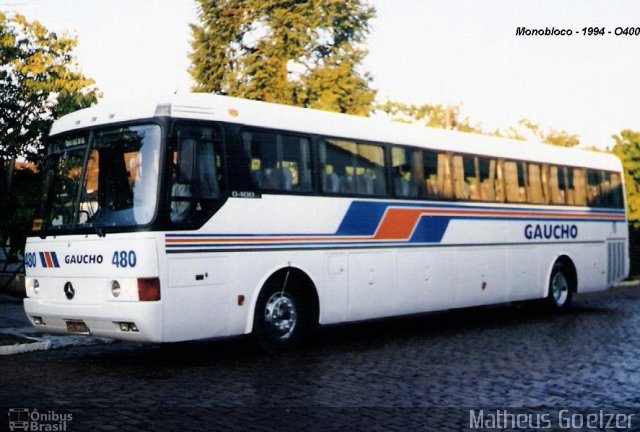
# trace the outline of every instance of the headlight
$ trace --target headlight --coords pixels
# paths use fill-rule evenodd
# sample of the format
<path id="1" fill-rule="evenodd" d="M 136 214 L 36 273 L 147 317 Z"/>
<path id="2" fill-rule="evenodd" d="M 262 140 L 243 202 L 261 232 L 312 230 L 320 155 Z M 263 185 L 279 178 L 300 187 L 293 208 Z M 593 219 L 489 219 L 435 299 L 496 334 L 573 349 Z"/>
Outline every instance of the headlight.
<path id="1" fill-rule="evenodd" d="M 118 298 L 120 294 L 121 290 L 121 289 L 120 285 L 118 281 L 114 280 L 111 284 L 111 291 L 112 295 L 114 298 Z"/>
<path id="2" fill-rule="evenodd" d="M 38 280 L 34 278 L 30 277 L 25 277 L 25 283 L 26 293 L 28 297 L 33 297 L 39 294 L 40 290 L 40 288 Z"/>
<path id="3" fill-rule="evenodd" d="M 139 301 L 138 297 L 137 280 L 132 278 L 123 278 L 121 279 L 108 281 L 106 288 L 107 292 L 106 294 L 109 301 L 127 302 L 128 301 Z"/>

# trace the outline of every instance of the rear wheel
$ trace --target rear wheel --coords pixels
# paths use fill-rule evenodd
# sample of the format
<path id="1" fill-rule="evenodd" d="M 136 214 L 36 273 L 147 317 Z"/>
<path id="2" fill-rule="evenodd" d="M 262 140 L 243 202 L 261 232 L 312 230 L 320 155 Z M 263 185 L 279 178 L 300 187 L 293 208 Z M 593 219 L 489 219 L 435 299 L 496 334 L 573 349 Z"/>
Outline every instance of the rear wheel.
<path id="1" fill-rule="evenodd" d="M 573 296 L 573 289 L 569 275 L 569 273 L 562 263 L 556 263 L 553 268 L 549 283 L 549 291 L 546 301 L 548 307 L 552 310 L 565 310 L 569 308 L 571 304 Z"/>
<path id="2" fill-rule="evenodd" d="M 310 303 L 303 295 L 304 291 L 292 277 L 288 282 L 272 283 L 265 285 L 258 298 L 254 315 L 254 334 L 261 346 L 268 352 L 273 354 L 290 350 L 300 345 L 303 339 L 313 328 L 313 316 Z"/>

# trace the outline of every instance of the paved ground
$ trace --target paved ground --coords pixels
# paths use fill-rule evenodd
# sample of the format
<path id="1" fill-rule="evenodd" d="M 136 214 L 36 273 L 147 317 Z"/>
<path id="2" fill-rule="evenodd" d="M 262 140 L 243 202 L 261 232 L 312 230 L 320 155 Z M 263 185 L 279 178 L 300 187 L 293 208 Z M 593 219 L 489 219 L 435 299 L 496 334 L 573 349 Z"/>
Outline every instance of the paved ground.
<path id="1" fill-rule="evenodd" d="M 94 345 L 59 348 L 65 341 L 56 342 L 52 350 L 0 357 L 0 427 L 7 427 L 1 411 L 13 409 L 8 418 L 17 418 L 16 408 L 38 409 L 36 416 L 47 415 L 40 423 L 59 421 L 60 416 L 71 415 L 66 430 L 314 430 L 459 430 L 482 418 L 484 430 L 500 429 L 500 415 L 507 423 L 519 417 L 531 430 L 544 428 L 548 419 L 552 430 L 568 426 L 586 426 L 587 419 L 605 421 L 591 424 L 602 430 L 640 430 L 640 287 L 615 288 L 608 292 L 578 297 L 573 311 L 560 315 L 548 315 L 537 308 L 505 306 L 465 310 L 324 329 L 308 348 L 292 354 L 273 357 L 264 355 L 245 339 L 157 346 L 94 341 Z M 0 327 L 24 325 L 20 303 L 0 297 Z M 619 422 L 616 429 L 604 427 L 612 414 L 627 415 L 628 423 Z M 489 423 L 497 417 L 498 424 Z"/>

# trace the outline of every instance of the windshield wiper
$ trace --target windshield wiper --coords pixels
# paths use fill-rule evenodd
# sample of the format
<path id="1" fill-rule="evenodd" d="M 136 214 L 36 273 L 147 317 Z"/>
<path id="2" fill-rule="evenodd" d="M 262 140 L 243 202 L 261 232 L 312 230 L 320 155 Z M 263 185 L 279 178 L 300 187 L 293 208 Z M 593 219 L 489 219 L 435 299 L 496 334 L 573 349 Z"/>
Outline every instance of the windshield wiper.
<path id="1" fill-rule="evenodd" d="M 80 205 L 83 203 L 89 203 L 86 210 L 84 209 L 79 210 L 79 213 L 86 213 L 87 217 L 87 222 L 91 221 L 94 230 L 99 237 L 105 237 L 105 233 L 103 229 L 98 222 L 97 216 L 100 211 L 99 209 L 95 214 L 89 200 L 87 200 L 88 194 L 83 190 Z"/>
<path id="2" fill-rule="evenodd" d="M 104 237 L 106 236 L 104 231 L 102 227 L 99 224 L 97 220 L 97 216 L 96 218 L 95 215 L 91 218 L 92 224 L 96 233 L 99 237 Z"/>

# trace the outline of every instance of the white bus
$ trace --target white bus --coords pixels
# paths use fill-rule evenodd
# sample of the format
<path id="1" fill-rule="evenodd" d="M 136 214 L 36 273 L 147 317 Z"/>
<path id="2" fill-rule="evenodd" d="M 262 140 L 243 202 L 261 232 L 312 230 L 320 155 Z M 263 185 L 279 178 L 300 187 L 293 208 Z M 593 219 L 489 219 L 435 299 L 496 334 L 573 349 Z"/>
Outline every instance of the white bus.
<path id="1" fill-rule="evenodd" d="M 613 155 L 530 143 L 205 94 L 176 95 L 166 101 L 114 106 L 99 105 L 70 114 L 55 122 L 50 135 L 42 209 L 26 248 L 26 315 L 42 332 L 81 333 L 135 341 L 168 342 L 254 333 L 265 348 L 274 352 L 297 345 L 315 326 L 448 309 L 542 298 L 553 308 L 566 309 L 575 294 L 605 289 L 628 275 L 628 237 L 621 163 Z"/>

